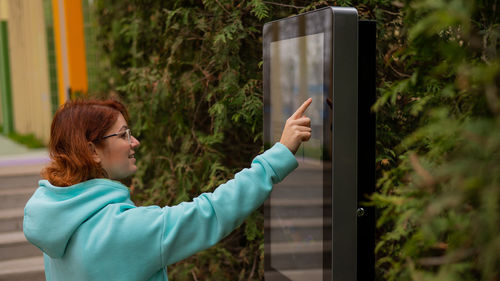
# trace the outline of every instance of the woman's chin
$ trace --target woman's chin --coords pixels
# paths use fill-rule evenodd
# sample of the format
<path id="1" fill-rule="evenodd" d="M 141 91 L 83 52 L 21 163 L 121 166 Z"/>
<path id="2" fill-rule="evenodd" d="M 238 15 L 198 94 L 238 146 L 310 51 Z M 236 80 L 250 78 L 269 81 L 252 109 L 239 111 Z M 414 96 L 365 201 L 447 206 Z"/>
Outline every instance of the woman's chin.
<path id="1" fill-rule="evenodd" d="M 112 176 L 110 176 L 110 179 L 117 180 L 121 180 L 131 176 L 134 175 L 137 170 L 137 167 L 135 165 L 131 165 L 133 166 L 129 167 L 128 171 L 124 172 L 124 171 L 116 175 Z"/>
<path id="2" fill-rule="evenodd" d="M 134 175 L 137 170 L 138 169 L 136 165 L 132 165 L 132 167 L 131 167 L 129 176 Z"/>

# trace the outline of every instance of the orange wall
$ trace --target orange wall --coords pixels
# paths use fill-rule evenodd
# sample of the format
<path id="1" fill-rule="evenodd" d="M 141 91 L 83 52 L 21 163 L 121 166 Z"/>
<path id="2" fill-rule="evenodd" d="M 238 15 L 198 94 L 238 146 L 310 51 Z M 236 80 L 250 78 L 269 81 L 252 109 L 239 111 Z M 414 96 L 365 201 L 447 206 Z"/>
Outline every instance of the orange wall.
<path id="1" fill-rule="evenodd" d="M 68 99 L 68 88 L 72 93 L 79 92 L 87 93 L 88 87 L 86 63 L 85 51 L 84 30 L 82 4 L 81 0 L 52 0 L 54 27 L 56 46 L 56 55 L 58 79 L 59 97 L 59 103 L 62 104 Z"/>
<path id="2" fill-rule="evenodd" d="M 84 30 L 82 4 L 81 0 L 76 1 L 74 0 L 66 0 L 65 3 L 66 27 L 68 43 L 69 67 L 70 87 L 71 85 L 72 92 L 80 91 L 86 93 L 88 89 L 85 51 Z"/>

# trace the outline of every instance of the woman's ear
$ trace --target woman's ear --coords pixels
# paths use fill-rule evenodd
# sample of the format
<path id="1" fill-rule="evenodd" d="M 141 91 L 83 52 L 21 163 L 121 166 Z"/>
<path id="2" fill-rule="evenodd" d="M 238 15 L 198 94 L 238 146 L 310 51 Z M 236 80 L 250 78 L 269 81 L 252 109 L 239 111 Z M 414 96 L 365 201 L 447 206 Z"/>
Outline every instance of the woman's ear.
<path id="1" fill-rule="evenodd" d="M 94 143 L 90 142 L 88 142 L 89 149 L 93 158 L 96 163 L 100 163 L 101 162 L 101 158 L 98 152 Z"/>

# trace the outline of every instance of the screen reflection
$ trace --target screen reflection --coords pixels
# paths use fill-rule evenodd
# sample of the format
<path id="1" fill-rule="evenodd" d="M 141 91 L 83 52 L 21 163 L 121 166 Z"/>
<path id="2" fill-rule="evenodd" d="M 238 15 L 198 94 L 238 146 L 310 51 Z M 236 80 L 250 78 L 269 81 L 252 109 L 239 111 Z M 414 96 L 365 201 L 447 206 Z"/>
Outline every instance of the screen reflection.
<path id="1" fill-rule="evenodd" d="M 323 33 L 309 35 L 270 43 L 270 130 L 273 143 L 279 141 L 286 120 L 307 98 L 312 97 L 312 103 L 306 112 L 306 116 L 311 117 L 312 138 L 295 153 L 300 166 L 279 184 L 275 185 L 269 201 L 270 205 L 270 220 L 266 227 L 270 233 L 270 266 L 292 281 L 306 281 L 321 280 L 328 274 L 324 271 L 331 267 L 324 262 L 329 262 L 331 247 L 329 231 L 331 224 L 330 180 L 331 172 L 331 143 L 325 140 L 325 132 L 330 132 L 331 112 L 327 102 L 328 97 L 324 90 L 324 63 L 323 59 L 324 37 Z"/>

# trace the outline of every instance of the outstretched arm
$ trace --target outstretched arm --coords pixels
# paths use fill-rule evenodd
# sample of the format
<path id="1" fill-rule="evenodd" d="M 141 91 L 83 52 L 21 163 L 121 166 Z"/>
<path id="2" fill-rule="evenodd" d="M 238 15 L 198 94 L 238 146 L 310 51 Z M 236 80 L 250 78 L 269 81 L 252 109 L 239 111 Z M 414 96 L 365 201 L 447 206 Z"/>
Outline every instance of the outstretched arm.
<path id="1" fill-rule="evenodd" d="M 312 100 L 308 98 L 286 122 L 280 142 L 253 160 L 250 168 L 244 169 L 235 175 L 235 178 L 220 186 L 212 193 L 205 193 L 196 198 L 191 202 L 185 202 L 173 207 L 163 207 L 164 217 L 163 236 L 161 240 L 162 246 L 162 260 L 164 265 L 171 264 L 209 247 L 215 244 L 227 235 L 268 198 L 273 185 L 281 181 L 299 165 L 293 155 L 297 150 L 302 142 L 309 140 L 311 133 L 310 125 L 311 120 L 303 114 L 310 104 Z"/>

